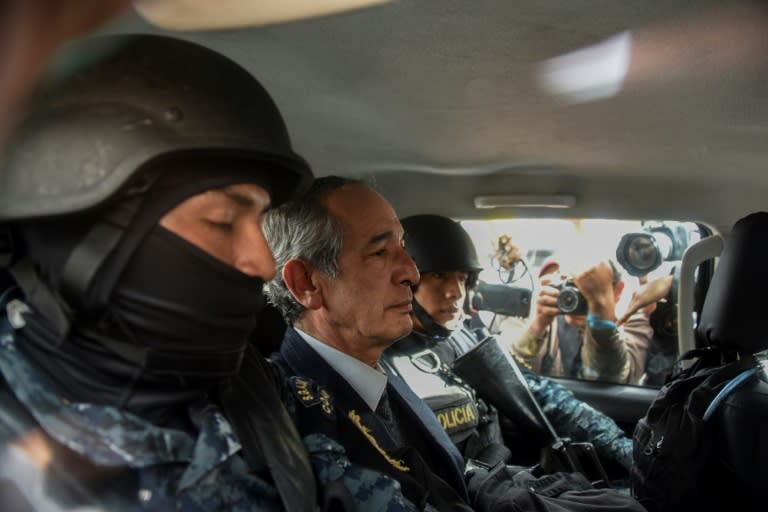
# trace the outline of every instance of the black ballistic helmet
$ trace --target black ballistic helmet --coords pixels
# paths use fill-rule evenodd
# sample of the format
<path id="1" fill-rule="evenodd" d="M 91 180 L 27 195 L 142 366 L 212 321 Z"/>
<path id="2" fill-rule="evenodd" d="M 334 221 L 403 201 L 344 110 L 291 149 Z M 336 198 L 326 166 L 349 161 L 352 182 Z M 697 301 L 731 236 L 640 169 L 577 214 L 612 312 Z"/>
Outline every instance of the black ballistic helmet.
<path id="1" fill-rule="evenodd" d="M 27 232 L 46 221 L 50 224 L 37 238 L 52 240 L 41 248 L 30 247 L 37 264 L 54 259 L 67 262 L 60 268 L 51 260 L 45 272 L 56 275 L 55 291 L 79 311 L 98 314 L 106 303 L 117 279 L 143 238 L 165 213 L 195 193 L 238 183 L 256 183 L 268 190 L 274 206 L 306 190 L 313 176 L 306 162 L 293 151 L 283 118 L 269 94 L 251 74 L 225 56 L 194 43 L 168 37 L 151 35 L 110 35 L 89 38 L 70 44 L 60 55 L 30 104 L 29 112 L 0 156 L 0 224 L 23 221 Z M 76 224 L 83 229 L 55 244 L 53 238 Z"/>
<path id="2" fill-rule="evenodd" d="M 303 159 L 293 152 L 287 131 L 280 113 L 269 95 L 254 77 L 230 59 L 197 44 L 172 38 L 152 35 L 114 35 L 89 38 L 70 45 L 57 62 L 67 64 L 57 67 L 33 99 L 28 114 L 0 157 L 0 221 L 6 221 L 58 215 L 86 210 L 109 200 L 144 167 L 159 159 L 229 159 L 265 175 L 262 183 L 270 190 L 273 204 L 278 204 L 308 186 L 312 173 Z"/>
<path id="3" fill-rule="evenodd" d="M 424 214 L 408 217 L 400 220 L 405 232 L 405 248 L 414 260 L 420 273 L 437 272 L 464 271 L 469 273 L 468 287 L 472 287 L 476 283 L 477 275 L 482 269 L 479 263 L 474 245 L 469 236 L 459 223 L 449 218 L 437 215 Z"/>

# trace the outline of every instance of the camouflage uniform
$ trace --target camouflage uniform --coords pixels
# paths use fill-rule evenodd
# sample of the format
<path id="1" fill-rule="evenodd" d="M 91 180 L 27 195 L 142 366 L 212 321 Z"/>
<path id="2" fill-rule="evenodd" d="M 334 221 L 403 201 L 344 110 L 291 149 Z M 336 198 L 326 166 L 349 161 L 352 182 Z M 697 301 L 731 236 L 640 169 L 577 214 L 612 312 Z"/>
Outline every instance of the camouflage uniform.
<path id="1" fill-rule="evenodd" d="M 569 437 L 575 441 L 589 441 L 594 445 L 597 452 L 603 457 L 614 460 L 629 470 L 632 463 L 632 442 L 618 426 L 613 419 L 598 411 L 588 404 L 576 398 L 572 392 L 560 384 L 548 378 L 523 370 L 529 388 L 548 419 L 558 433 L 564 437 Z"/>
<path id="2" fill-rule="evenodd" d="M 182 430 L 157 426 L 135 415 L 115 407 L 72 402 L 55 392 L 50 380 L 33 367 L 17 349 L 14 333 L 4 317 L 0 323 L 0 372 L 17 400 L 15 410 L 4 407 L 0 427 L 0 479 L 13 481 L 18 492 L 37 509 L 59 510 L 60 496 L 52 496 L 39 488 L 42 476 L 38 474 L 38 482 L 26 480 L 28 474 L 22 466 L 32 466 L 11 443 L 21 435 L 38 426 L 54 439 L 88 461 L 105 469 L 127 469 L 129 477 L 110 478 L 110 484 L 86 490 L 88 505 L 101 507 L 105 510 L 172 510 L 195 511 L 228 510 L 282 510 L 281 498 L 270 481 L 267 468 L 262 474 L 252 473 L 242 456 L 241 446 L 229 423 L 217 406 L 204 399 L 189 408 L 189 416 L 198 431 L 196 436 Z M 400 493 L 399 484 L 385 475 L 350 464 L 342 446 L 323 435 L 313 434 L 304 438 L 320 488 L 340 480 L 353 499 L 349 504 L 353 510 L 406 511 L 416 510 Z M 6 388 L 3 398 L 3 405 L 10 403 Z"/>

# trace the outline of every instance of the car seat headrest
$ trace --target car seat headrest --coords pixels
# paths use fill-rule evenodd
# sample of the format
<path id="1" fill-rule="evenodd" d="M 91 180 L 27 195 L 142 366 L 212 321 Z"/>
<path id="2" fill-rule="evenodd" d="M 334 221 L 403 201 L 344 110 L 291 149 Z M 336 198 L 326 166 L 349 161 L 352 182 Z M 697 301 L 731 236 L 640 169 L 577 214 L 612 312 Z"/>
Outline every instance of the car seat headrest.
<path id="1" fill-rule="evenodd" d="M 701 317 L 697 330 L 698 335 L 712 345 L 720 348 L 747 353 L 754 353 L 768 348 L 768 323 L 765 316 L 768 311 L 768 212 L 757 212 L 737 221 L 727 238 L 716 270 L 705 300 Z"/>

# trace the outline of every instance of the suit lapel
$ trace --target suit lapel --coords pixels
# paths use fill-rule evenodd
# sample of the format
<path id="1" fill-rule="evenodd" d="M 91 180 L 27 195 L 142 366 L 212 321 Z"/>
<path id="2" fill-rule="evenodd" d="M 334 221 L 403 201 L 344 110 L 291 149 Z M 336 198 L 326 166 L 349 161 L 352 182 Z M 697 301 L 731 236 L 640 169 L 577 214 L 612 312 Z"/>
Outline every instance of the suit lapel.
<path id="1" fill-rule="evenodd" d="M 433 451 L 435 457 L 441 459 L 434 461 L 439 468 L 447 468 L 440 474 L 454 489 L 466 491 L 463 477 L 464 463 L 463 458 L 438 421 L 433 412 L 422 399 L 417 396 L 401 378 L 388 372 L 388 385 L 390 396 L 390 400 L 397 399 L 402 410 L 407 416 L 401 420 L 408 421 L 410 425 L 418 425 L 422 433 L 431 444 L 438 445 L 441 449 Z"/>
<path id="2" fill-rule="evenodd" d="M 297 376 L 309 378 L 330 391 L 333 396 L 333 404 L 339 415 L 354 423 L 350 413 L 356 413 L 362 426 L 367 427 L 380 447 L 388 451 L 396 449 L 396 445 L 382 422 L 344 378 L 339 375 L 293 328 L 288 328 L 281 346 L 280 353 L 284 361 Z M 437 449 L 432 451 L 437 459 L 438 471 L 444 479 L 466 499 L 466 490 L 463 477 L 464 460 L 438 422 L 434 414 L 403 380 L 388 371 L 388 391 L 390 400 L 396 400 L 401 411 L 406 415 L 402 420 L 418 427 L 425 440 Z M 340 432 L 356 432 L 354 440 L 339 440 L 344 446 L 353 446 L 360 442 L 359 436 L 362 431 L 358 424 L 357 429 L 341 429 Z"/>
<path id="3" fill-rule="evenodd" d="M 339 411 L 340 415 L 349 419 L 352 411 L 359 417 L 360 423 L 370 429 L 373 436 L 384 449 L 393 450 L 396 446 L 384 424 L 346 380 L 340 375 L 313 349 L 306 342 L 293 328 L 289 328 L 282 343 L 280 353 L 284 360 L 297 376 L 310 378 L 321 386 L 329 390 L 333 396 L 333 405 Z"/>

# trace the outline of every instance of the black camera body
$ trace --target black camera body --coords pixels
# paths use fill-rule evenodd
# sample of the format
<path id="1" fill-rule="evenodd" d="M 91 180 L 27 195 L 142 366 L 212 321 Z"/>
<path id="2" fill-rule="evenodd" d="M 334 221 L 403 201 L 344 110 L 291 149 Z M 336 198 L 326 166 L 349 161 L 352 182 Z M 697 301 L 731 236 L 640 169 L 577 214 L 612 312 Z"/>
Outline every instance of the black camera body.
<path id="1" fill-rule="evenodd" d="M 566 314 L 578 316 L 586 316 L 588 312 L 588 304 L 587 300 L 581 293 L 574 283 L 573 279 L 568 279 L 560 283 L 551 284 L 552 287 L 559 290 L 559 294 L 557 300 L 557 305 L 561 314 Z"/>
<path id="2" fill-rule="evenodd" d="M 524 288 L 517 287 L 507 284 L 492 284 L 483 282 L 479 282 L 472 291 L 471 298 L 471 304 L 474 309 L 480 311 L 490 311 L 494 313 L 507 316 L 528 317 L 530 312 L 531 300 L 531 290 Z"/>

